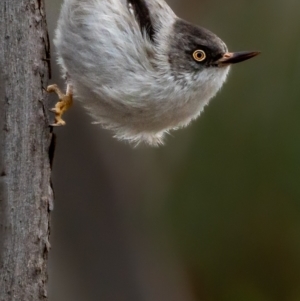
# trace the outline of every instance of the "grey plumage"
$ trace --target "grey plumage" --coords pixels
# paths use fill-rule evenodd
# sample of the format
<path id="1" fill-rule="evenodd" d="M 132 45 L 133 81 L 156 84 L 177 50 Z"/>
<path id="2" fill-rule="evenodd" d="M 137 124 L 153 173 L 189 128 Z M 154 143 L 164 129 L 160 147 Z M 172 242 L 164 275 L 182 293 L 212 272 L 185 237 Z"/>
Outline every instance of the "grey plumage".
<path id="1" fill-rule="evenodd" d="M 216 63 L 227 51 L 226 44 L 208 30 L 193 25 L 177 17 L 164 0 L 91 0 L 64 0 L 56 32 L 55 43 L 57 49 L 58 59 L 64 73 L 68 74 L 68 82 L 73 86 L 75 99 L 79 99 L 97 123 L 114 131 L 116 137 L 136 143 L 143 142 L 153 145 L 162 144 L 164 134 L 170 130 L 188 125 L 190 121 L 198 117 L 204 107 L 223 85 L 229 70 L 229 65 L 219 67 Z M 205 62 L 198 62 L 193 59 L 193 51 L 199 48 L 203 49 L 207 55 Z"/>

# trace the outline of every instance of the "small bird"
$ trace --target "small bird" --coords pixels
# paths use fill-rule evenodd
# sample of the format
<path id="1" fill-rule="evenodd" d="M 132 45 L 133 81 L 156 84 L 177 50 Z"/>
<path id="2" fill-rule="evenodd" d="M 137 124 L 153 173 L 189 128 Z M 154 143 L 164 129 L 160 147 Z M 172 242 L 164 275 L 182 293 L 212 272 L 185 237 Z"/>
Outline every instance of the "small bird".
<path id="1" fill-rule="evenodd" d="M 81 101 L 94 120 L 105 128 L 112 130 L 117 138 L 135 143 L 143 142 L 155 146 L 163 143 L 164 136 L 171 130 L 186 126 L 200 115 L 204 108 L 225 82 L 231 64 L 238 63 L 258 55 L 260 52 L 228 52 L 227 46 L 218 36 L 206 29 L 192 24 L 176 16 L 172 10 L 164 0 L 65 0 L 61 12 L 54 41 L 57 51 L 59 64 L 66 79 L 67 87 L 66 95 L 55 85 L 48 86 L 48 92 L 58 93 L 59 101 L 52 110 L 55 114 L 55 126 L 66 124 L 61 115 L 72 105 L 73 97 Z"/>

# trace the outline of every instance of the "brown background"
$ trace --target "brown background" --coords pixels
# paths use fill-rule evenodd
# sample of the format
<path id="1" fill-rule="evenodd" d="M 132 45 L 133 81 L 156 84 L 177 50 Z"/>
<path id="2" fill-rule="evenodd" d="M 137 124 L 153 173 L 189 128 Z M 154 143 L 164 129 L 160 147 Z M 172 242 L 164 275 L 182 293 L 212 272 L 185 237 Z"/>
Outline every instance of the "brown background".
<path id="1" fill-rule="evenodd" d="M 52 220 L 50 264 L 50 301 L 100 300 L 105 301 L 171 301 L 284 300 L 293 301 L 300 300 L 300 105 L 300 2 L 295 0 L 252 1 L 216 0 L 207 1 L 175 0 L 169 3 L 178 15 L 212 30 L 225 41 L 231 50 L 260 50 L 264 53 L 258 58 L 233 67 L 227 84 L 206 109 L 201 118 L 186 129 L 174 132 L 168 138 L 163 148 L 133 148 L 112 138 L 111 133 L 91 124 L 91 120 L 77 102 L 66 116 L 67 126 L 55 129 L 57 136 L 57 145 L 53 173 L 53 180 L 56 197 Z M 51 39 L 61 4 L 58 0 L 46 0 L 48 21 Z M 53 82 L 63 85 L 60 79 L 52 47 Z"/>

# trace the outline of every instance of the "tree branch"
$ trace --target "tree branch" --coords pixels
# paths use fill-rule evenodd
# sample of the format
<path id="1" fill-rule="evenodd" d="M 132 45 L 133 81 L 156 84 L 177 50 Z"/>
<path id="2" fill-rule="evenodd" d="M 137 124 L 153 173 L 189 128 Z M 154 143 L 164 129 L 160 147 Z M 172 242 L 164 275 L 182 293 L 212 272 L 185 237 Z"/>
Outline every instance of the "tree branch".
<path id="1" fill-rule="evenodd" d="M 36 300 L 47 300 L 46 284 L 47 280 L 47 258 L 49 247 L 49 210 L 53 201 L 50 179 L 49 148 L 52 138 L 44 105 L 47 96 L 45 90 L 49 75 L 49 45 L 46 26 L 44 0 L 0 0 L 0 74 L 0 116 L 1 121 L 0 128 L 0 146 L 2 151 L 0 155 L 0 229 L 2 245 L 0 263 L 0 301 L 18 300 L 23 301 Z"/>

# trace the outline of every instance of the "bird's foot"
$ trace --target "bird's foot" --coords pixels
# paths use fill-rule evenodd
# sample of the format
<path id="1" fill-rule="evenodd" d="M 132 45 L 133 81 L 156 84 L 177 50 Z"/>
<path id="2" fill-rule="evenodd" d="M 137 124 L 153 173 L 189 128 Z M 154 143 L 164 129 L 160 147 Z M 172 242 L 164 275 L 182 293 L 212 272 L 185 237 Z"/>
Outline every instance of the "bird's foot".
<path id="1" fill-rule="evenodd" d="M 54 92 L 58 95 L 59 99 L 54 108 L 50 109 L 50 111 L 55 113 L 55 122 L 50 126 L 61 126 L 66 124 L 66 122 L 62 119 L 62 115 L 72 106 L 73 101 L 73 97 L 72 86 L 68 83 L 67 88 L 66 94 L 62 93 L 62 92 L 58 87 L 56 84 L 47 87 L 47 92 L 50 93 Z"/>

